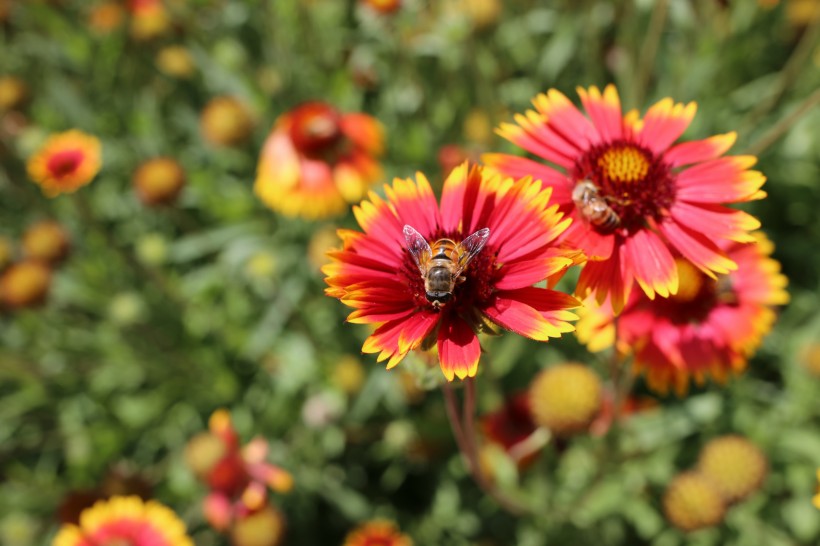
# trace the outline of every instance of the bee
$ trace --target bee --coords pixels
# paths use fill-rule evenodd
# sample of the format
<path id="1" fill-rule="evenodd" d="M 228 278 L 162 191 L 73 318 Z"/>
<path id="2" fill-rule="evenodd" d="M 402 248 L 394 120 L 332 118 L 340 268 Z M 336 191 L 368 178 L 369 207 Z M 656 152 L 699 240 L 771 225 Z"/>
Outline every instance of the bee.
<path id="1" fill-rule="evenodd" d="M 483 228 L 468 236 L 460 243 L 445 238 L 435 241 L 432 245 L 411 226 L 405 225 L 403 230 L 408 250 L 414 259 L 424 280 L 424 285 L 427 299 L 437 310 L 452 299 L 455 285 L 466 280 L 462 274 L 473 258 L 480 253 L 486 243 L 490 233 L 489 228 Z"/>
<path id="2" fill-rule="evenodd" d="M 590 180 L 585 179 L 578 182 L 573 189 L 572 194 L 572 198 L 575 204 L 578 208 L 582 217 L 604 234 L 608 234 L 614 231 L 622 224 L 619 216 L 608 204 L 606 198 L 600 195 L 598 187 Z"/>

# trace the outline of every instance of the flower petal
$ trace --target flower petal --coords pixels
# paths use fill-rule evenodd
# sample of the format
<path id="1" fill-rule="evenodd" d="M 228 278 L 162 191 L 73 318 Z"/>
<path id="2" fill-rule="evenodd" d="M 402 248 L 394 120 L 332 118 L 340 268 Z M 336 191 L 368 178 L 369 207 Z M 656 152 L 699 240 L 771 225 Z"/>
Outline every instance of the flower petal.
<path id="1" fill-rule="evenodd" d="M 676 177 L 677 188 L 676 198 L 695 203 L 726 203 L 746 201 L 762 198 L 766 194 L 760 190 L 766 179 L 760 172 L 747 170 L 756 163 L 756 158 L 752 156 L 729 156 L 716 159 L 697 164 L 682 171 Z"/>
<path id="2" fill-rule="evenodd" d="M 501 268 L 502 277 L 495 284 L 496 290 L 506 290 L 527 287 L 539 282 L 573 265 L 573 260 L 567 257 L 550 255 L 536 259 L 517 261 Z"/>
<path id="3" fill-rule="evenodd" d="M 600 234 L 594 229 L 590 225 L 587 221 L 581 218 L 578 209 L 573 209 L 572 214 L 572 222 L 563 235 L 563 241 L 568 245 L 582 250 L 589 260 L 596 261 L 608 259 L 612 254 L 615 241 L 615 234 Z"/>
<path id="4" fill-rule="evenodd" d="M 577 299 L 564 293 L 542 288 L 528 287 L 515 290 L 499 291 L 483 311 L 492 321 L 506 329 L 534 340 L 546 341 L 550 338 L 559 337 L 564 333 L 574 331 L 574 326 L 567 321 L 578 319 L 576 315 L 566 310 L 580 306 Z"/>
<path id="5" fill-rule="evenodd" d="M 728 208 L 720 205 L 704 204 L 695 205 L 682 201 L 677 201 L 670 210 L 670 214 L 679 224 L 687 226 L 698 226 L 698 230 L 712 240 L 728 239 L 739 242 L 754 242 L 756 238 L 749 233 L 760 227 L 760 223 L 757 219 L 745 212 Z"/>
<path id="6" fill-rule="evenodd" d="M 547 165 L 526 158 L 500 153 L 482 155 L 482 162 L 486 165 L 485 170 L 517 179 L 530 176 L 535 180 L 540 180 L 544 185 L 553 188 L 552 202 L 562 205 L 572 204 L 571 189 L 571 184 L 566 174 L 560 172 Z"/>
<path id="7" fill-rule="evenodd" d="M 610 84 L 605 87 L 603 96 L 596 86 L 591 86 L 588 91 L 578 86 L 577 91 L 585 108 L 603 141 L 613 141 L 623 138 L 623 121 L 621 104 L 617 90 L 614 85 Z"/>
<path id="8" fill-rule="evenodd" d="M 703 235 L 679 224 L 674 219 L 660 224 L 661 232 L 675 249 L 694 265 L 710 277 L 715 278 L 715 273 L 727 273 L 738 268 L 735 262 L 730 259 L 711 241 Z"/>
<path id="9" fill-rule="evenodd" d="M 655 292 L 665 298 L 678 292 L 678 271 L 673 257 L 663 241 L 654 233 L 643 228 L 626 238 L 623 250 L 625 258 L 630 263 L 635 279 L 650 299 L 654 299 Z"/>
<path id="10" fill-rule="evenodd" d="M 441 368 L 448 381 L 453 381 L 456 376 L 460 379 L 476 376 L 481 349 L 478 338 L 469 325 L 459 317 L 448 313 L 443 319 L 439 332 L 437 343 Z"/>
<path id="11" fill-rule="evenodd" d="M 697 110 L 697 105 L 693 102 L 686 104 L 676 103 L 670 98 L 665 98 L 650 107 L 643 119 L 643 125 L 636 137 L 638 141 L 654 152 L 659 154 L 667 149 L 677 138 L 681 136 L 691 122 Z"/>
<path id="12" fill-rule="evenodd" d="M 385 192 L 388 199 L 393 205 L 401 225 L 408 224 L 427 237 L 433 236 L 440 222 L 438 211 L 438 205 L 432 189 L 427 179 L 422 173 L 418 172 L 416 176 L 416 181 L 409 180 L 395 179 L 392 186 L 385 186 Z"/>
<path id="13" fill-rule="evenodd" d="M 633 275 L 629 263 L 623 259 L 621 248 L 623 243 L 621 238 L 614 245 L 612 254 L 608 259 L 600 261 L 589 261 L 582 270 L 576 288 L 576 295 L 583 299 L 591 293 L 596 294 L 596 300 L 600 306 L 609 294 L 612 307 L 614 313 L 618 315 L 623 308 L 626 300 L 629 296 L 633 281 Z"/>
<path id="14" fill-rule="evenodd" d="M 551 127 L 564 139 L 575 146 L 579 152 L 585 150 L 594 145 L 601 143 L 602 139 L 596 128 L 575 106 L 564 94 L 557 90 L 551 89 L 545 94 L 540 94 L 533 99 L 533 103 L 537 110 L 548 119 Z"/>
<path id="15" fill-rule="evenodd" d="M 737 135 L 734 131 L 726 134 L 712 136 L 703 140 L 685 142 L 675 145 L 663 154 L 664 161 L 673 168 L 702 162 L 714 159 L 724 154 L 735 142 Z"/>

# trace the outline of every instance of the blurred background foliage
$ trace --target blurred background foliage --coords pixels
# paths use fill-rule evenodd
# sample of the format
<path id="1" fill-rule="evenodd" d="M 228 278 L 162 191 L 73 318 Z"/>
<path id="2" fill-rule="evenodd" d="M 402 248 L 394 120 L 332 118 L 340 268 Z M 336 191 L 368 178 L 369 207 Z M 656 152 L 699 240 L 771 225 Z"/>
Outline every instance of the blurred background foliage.
<path id="1" fill-rule="evenodd" d="M 45 306 L 0 314 L 0 544 L 47 544 L 57 526 L 56 511 L 68 492 L 98 487 L 113 474 L 137 475 L 185 519 L 198 545 L 228 543 L 205 525 L 199 504 L 205 490 L 184 466 L 184 446 L 217 407 L 229 408 L 243 440 L 259 433 L 271 441 L 271 460 L 294 473 L 295 489 L 275 500 L 289 521 L 286 544 L 336 545 L 355 524 L 377 516 L 393 520 L 421 545 L 656 544 L 815 544 L 820 538 L 820 513 L 810 504 L 820 459 L 820 323 L 818 282 L 820 267 L 820 109 L 816 108 L 820 74 L 820 9 L 813 0 L 655 1 L 406 0 L 389 16 L 350 0 L 167 0 L 170 25 L 155 36 L 137 36 L 126 22 L 109 29 L 91 23 L 97 2 L 65 0 L 0 1 L 0 74 L 24 81 L 27 100 L 3 111 L 0 126 L 0 230 L 13 249 L 29 225 L 44 219 L 59 221 L 71 238 L 72 253 L 56 272 Z M 352 215 L 316 223 L 278 216 L 261 206 L 252 191 L 259 148 L 277 116 L 308 99 L 374 115 L 386 126 L 385 181 L 422 170 L 440 185 L 439 149 L 453 143 L 468 155 L 513 148 L 492 133 L 495 126 L 527 108 L 532 96 L 553 86 L 573 97 L 575 86 L 617 84 L 626 109 L 643 109 L 664 96 L 699 104 L 687 139 L 739 130 L 733 153 L 758 153 L 770 197 L 747 208 L 760 217 L 790 280 L 791 302 L 745 374 L 724 388 L 710 384 L 681 400 L 671 396 L 603 438 L 586 435 L 547 448 L 533 467 L 518 475 L 514 464 L 497 456 L 495 478 L 524 498 L 535 514 L 517 519 L 505 513 L 470 480 L 448 430 L 438 375 L 416 356 L 389 373 L 359 350 L 368 328 L 344 324 L 344 306 L 324 295 L 320 267 L 336 226 L 355 227 Z M 673 476 L 693 466 L 704 443 L 728 432 L 744 435 L 764 451 L 770 471 L 760 491 L 728 512 L 722 524 L 687 536 L 664 520 L 660 497 Z M 568 360 L 585 362 L 606 377 L 604 361 L 585 352 L 571 336 L 545 345 L 508 335 L 484 342 L 488 360 L 479 379 L 479 412 L 491 412 L 547 365 Z M 90 187 L 49 200 L 26 177 L 25 162 L 49 133 L 79 128 L 102 139 L 104 168 Z M 188 182 L 175 206 L 146 208 L 132 190 L 132 174 L 143 161 L 160 155 L 172 157 L 183 167 Z M 235 97 L 250 115 L 235 146 L 216 146 L 203 135 L 199 116 L 211 99 L 222 96 Z M 170 45 L 184 48 L 182 67 L 160 61 Z"/>

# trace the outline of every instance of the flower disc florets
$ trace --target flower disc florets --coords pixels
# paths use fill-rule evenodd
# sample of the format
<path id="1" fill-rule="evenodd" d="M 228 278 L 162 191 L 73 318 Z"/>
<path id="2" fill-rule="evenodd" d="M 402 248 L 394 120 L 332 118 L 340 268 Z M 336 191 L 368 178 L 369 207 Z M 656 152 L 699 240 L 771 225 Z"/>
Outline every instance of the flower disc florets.
<path id="1" fill-rule="evenodd" d="M 577 299 L 554 290 L 532 286 L 542 281 L 556 281 L 575 260 L 578 253 L 556 246 L 555 241 L 570 223 L 549 202 L 551 191 L 542 189 L 540 182 L 527 178 L 517 180 L 488 175 L 479 167 L 468 168 L 466 163 L 454 170 L 444 183 L 440 207 L 426 178 L 419 173 L 416 181 L 396 179 L 392 186 L 386 186 L 386 200 L 374 194 L 353 210 L 364 233 L 345 230 L 339 232 L 344 244 L 340 251 L 329 253 L 334 262 L 322 268 L 329 286 L 327 293 L 355 309 L 348 317 L 349 322 L 381 324 L 364 343 L 363 352 L 376 353 L 392 368 L 413 349 L 436 343 L 443 372 L 448 380 L 475 376 L 481 349 L 475 333 L 496 325 L 542 342 L 575 329 L 567 322 L 576 318 L 568 309 L 578 306 Z M 471 260 L 453 285 L 452 296 L 442 305 L 436 305 L 428 299 L 423 272 L 408 247 L 403 226 L 410 226 L 433 247 L 439 239 L 450 239 L 454 245 L 483 228 L 490 230 L 485 245 Z"/>

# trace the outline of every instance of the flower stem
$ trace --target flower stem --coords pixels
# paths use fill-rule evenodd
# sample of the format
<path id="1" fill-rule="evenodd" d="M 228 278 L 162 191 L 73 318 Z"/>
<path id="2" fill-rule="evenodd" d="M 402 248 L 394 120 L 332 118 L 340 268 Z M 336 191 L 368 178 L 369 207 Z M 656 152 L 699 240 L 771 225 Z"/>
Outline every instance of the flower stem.
<path id="1" fill-rule="evenodd" d="M 484 475 L 480 469 L 475 430 L 475 378 L 468 378 L 464 381 L 465 391 L 463 405 L 462 419 L 459 419 L 456 397 L 449 383 L 445 383 L 443 387 L 446 405 L 446 412 L 460 451 L 465 460 L 467 468 L 477 485 L 487 494 L 491 497 L 507 512 L 515 516 L 522 516 L 530 512 L 527 508 L 501 491 Z"/>
<path id="2" fill-rule="evenodd" d="M 637 70 L 634 97 L 636 105 L 640 105 L 645 98 L 647 89 L 657 53 L 658 47 L 663 30 L 668 9 L 668 0 L 658 0 L 652 13 L 646 37 L 642 45 Z"/>
<path id="3" fill-rule="evenodd" d="M 767 114 L 778 104 L 785 93 L 793 88 L 795 80 L 802 74 L 804 65 L 814 49 L 814 45 L 820 35 L 820 17 L 815 13 L 812 23 L 805 31 L 796 47 L 778 75 L 778 80 L 775 85 L 776 89 L 767 100 L 760 101 L 748 116 L 740 133 L 749 134 Z M 820 11 L 820 3 L 814 9 Z"/>
<path id="4" fill-rule="evenodd" d="M 820 89 L 817 89 L 796 108 L 788 115 L 783 118 L 773 126 L 758 139 L 748 146 L 745 153 L 751 155 L 758 156 L 787 132 L 800 119 L 813 108 L 820 104 Z"/>

